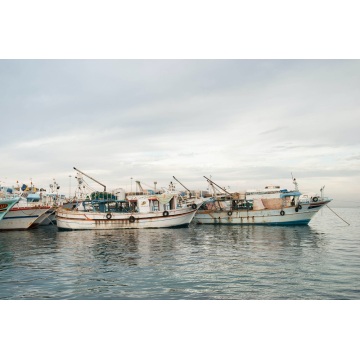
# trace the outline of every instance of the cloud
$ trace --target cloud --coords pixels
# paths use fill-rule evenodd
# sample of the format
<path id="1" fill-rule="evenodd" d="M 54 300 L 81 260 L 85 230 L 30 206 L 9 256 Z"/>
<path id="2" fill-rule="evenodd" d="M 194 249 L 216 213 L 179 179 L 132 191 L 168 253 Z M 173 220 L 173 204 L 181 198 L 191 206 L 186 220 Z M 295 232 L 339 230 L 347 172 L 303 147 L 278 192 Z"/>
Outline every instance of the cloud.
<path id="1" fill-rule="evenodd" d="M 352 161 L 355 160 L 356 161 L 360 160 L 360 155 L 354 155 L 345 159 L 348 161 Z"/>
<path id="2" fill-rule="evenodd" d="M 353 189 L 359 189 L 357 178 L 360 145 L 358 140 L 360 111 L 358 106 L 360 71 L 360 61 L 212 60 L 20 60 L 2 60 L 0 64 L 0 106 L 2 137 L 0 145 L 2 160 L 1 179 L 35 178 L 46 183 L 54 177 L 67 184 L 69 175 L 74 173 L 73 166 L 101 177 L 108 186 L 119 187 L 122 183 L 129 184 L 131 177 L 150 183 L 157 181 L 165 185 L 174 175 L 191 186 L 207 186 L 203 175 L 212 175 L 230 186 L 261 186 L 268 180 L 291 182 L 291 171 L 314 181 L 325 178 L 340 192 L 338 179 L 343 176 L 353 180 Z"/>

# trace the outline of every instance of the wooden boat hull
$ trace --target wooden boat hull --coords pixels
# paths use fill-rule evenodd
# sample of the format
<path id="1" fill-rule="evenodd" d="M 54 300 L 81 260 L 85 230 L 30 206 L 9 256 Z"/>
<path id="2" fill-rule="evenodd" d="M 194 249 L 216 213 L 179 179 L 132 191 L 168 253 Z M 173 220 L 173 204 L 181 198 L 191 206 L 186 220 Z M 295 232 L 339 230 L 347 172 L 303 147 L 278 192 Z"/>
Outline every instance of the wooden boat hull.
<path id="1" fill-rule="evenodd" d="M 25 230 L 29 228 L 34 225 L 35 221 L 44 215 L 48 211 L 50 207 L 46 206 L 42 207 L 41 206 L 37 207 L 20 207 L 14 206 L 4 217 L 0 222 L 0 230 Z"/>
<path id="2" fill-rule="evenodd" d="M 131 228 L 135 229 L 144 228 L 163 228 L 188 226 L 192 220 L 197 210 L 189 207 L 173 210 L 167 211 L 168 215 L 164 217 L 163 212 L 135 213 L 117 213 L 115 212 L 111 213 L 89 212 L 70 210 L 62 208 L 58 209 L 56 215 L 56 223 L 58 228 L 62 230 L 105 230 L 109 229 L 113 230 L 120 229 L 127 229 Z"/>
<path id="3" fill-rule="evenodd" d="M 284 208 L 281 210 L 271 210 L 267 209 L 257 210 L 236 210 L 232 211 L 228 210 L 198 210 L 194 218 L 195 224 L 232 225 L 307 225 L 318 211 L 330 201 L 324 201 L 324 202 L 313 204 L 302 205 L 301 209 L 296 210 L 295 206 Z"/>

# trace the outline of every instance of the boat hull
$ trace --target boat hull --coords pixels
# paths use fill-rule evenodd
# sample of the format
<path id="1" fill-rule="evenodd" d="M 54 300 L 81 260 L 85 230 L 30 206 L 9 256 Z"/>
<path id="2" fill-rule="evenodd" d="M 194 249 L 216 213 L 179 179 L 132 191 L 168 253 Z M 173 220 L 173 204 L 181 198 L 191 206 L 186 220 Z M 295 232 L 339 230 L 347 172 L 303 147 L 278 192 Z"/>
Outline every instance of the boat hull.
<path id="1" fill-rule="evenodd" d="M 13 198 L 11 199 L 0 199 L 0 220 L 2 220 L 11 209 L 19 200 L 19 198 Z"/>
<path id="2" fill-rule="evenodd" d="M 320 203 L 304 205 L 297 212 L 295 207 L 288 207 L 281 210 L 271 210 L 267 209 L 257 210 L 237 210 L 231 211 L 227 210 L 198 210 L 194 218 L 196 224 L 228 225 L 307 225 L 315 215 L 328 201 Z"/>
<path id="3" fill-rule="evenodd" d="M 162 212 L 136 213 L 110 213 L 111 218 L 108 213 L 92 212 L 88 212 L 69 210 L 61 208 L 56 212 L 56 225 L 61 230 L 108 230 L 150 228 L 167 228 L 188 226 L 192 220 L 196 212 L 196 209 L 189 208 L 185 208 L 173 210 L 169 210 L 167 216 L 164 216 Z"/>
<path id="4" fill-rule="evenodd" d="M 51 211 L 51 213 L 47 215 L 45 219 L 43 219 L 39 225 L 39 226 L 43 226 L 54 225 L 56 224 L 56 218 L 55 211 Z"/>
<path id="5" fill-rule="evenodd" d="M 31 226 L 31 228 L 37 227 L 40 226 L 49 225 L 50 223 L 50 218 L 49 220 L 50 215 L 54 213 L 55 210 L 51 208 L 47 210 L 47 211 L 37 218 Z"/>
<path id="6" fill-rule="evenodd" d="M 25 230 L 33 226 L 36 226 L 35 222 L 45 214 L 49 209 L 49 207 L 19 207 L 15 206 L 8 212 L 0 222 L 0 230 Z"/>

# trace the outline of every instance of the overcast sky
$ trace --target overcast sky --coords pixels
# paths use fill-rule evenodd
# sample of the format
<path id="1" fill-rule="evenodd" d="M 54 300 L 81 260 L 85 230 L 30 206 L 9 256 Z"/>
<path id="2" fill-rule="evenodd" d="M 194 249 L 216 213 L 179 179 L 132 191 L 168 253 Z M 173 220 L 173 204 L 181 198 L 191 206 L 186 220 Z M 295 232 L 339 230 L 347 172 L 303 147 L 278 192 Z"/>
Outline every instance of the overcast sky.
<path id="1" fill-rule="evenodd" d="M 37 186 L 47 186 L 54 177 L 67 194 L 69 186 L 69 175 L 75 176 L 74 166 L 103 182 L 110 188 L 121 187 L 130 188 L 131 178 L 148 185 L 167 186 L 173 175 L 188 187 L 206 189 L 207 184 L 203 176 L 212 176 L 214 181 L 233 190 L 260 188 L 272 183 L 291 188 L 291 172 L 296 177 L 302 191 L 318 191 L 322 185 L 326 185 L 326 194 L 339 200 L 359 200 L 360 188 L 360 60 L 94 60 L 0 60 L 1 170 L 0 181 L 11 185 L 17 180 L 25 184 L 31 178 Z"/>
<path id="2" fill-rule="evenodd" d="M 36 185 L 47 187 L 54 177 L 64 193 L 68 194 L 70 174 L 74 190 L 74 165 L 112 188 L 119 187 L 130 189 L 131 177 L 151 186 L 155 180 L 159 186 L 167 186 L 173 175 L 190 188 L 206 189 L 207 183 L 203 176 L 212 176 L 214 181 L 233 190 L 260 188 L 272 183 L 291 189 L 291 172 L 298 179 L 300 190 L 312 192 L 325 185 L 326 194 L 334 199 L 330 206 L 360 206 L 360 60 L 354 60 L 152 60 L 91 60 L 0 60 L 0 178 L 1 184 L 29 183 L 31 178 Z M 225 0 L 221 1 L 111 0 L 77 1 L 18 0 L 1 2 L 0 41 L 0 59 L 299 59 L 359 59 L 359 19 L 358 2 L 351 0 L 336 1 L 304 0 L 300 3 L 285 0 L 257 1 Z M 311 306 L 297 308 L 297 313 L 307 316 L 313 313 Z M 149 314 L 149 309 L 140 307 L 137 303 L 134 314 Z M 280 319 L 274 326 L 281 331 L 284 327 Z M 343 348 L 349 349 L 348 335 L 346 341 Z M 329 337 L 328 328 L 320 333 Z M 200 328 L 201 335 L 209 330 Z"/>

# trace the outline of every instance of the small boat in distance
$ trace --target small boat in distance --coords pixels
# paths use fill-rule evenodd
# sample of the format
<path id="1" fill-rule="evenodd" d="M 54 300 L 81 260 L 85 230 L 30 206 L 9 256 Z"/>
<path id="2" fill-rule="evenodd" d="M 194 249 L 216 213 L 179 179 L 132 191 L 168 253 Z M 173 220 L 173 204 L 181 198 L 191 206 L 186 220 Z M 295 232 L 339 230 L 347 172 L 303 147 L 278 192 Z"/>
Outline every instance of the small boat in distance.
<path id="1" fill-rule="evenodd" d="M 241 193 L 229 193 L 209 179 L 205 177 L 208 181 L 213 190 L 213 196 L 202 205 L 197 212 L 194 219 L 197 224 L 215 224 L 238 225 L 307 225 L 315 214 L 324 206 L 332 200 L 323 196 L 323 187 L 320 195 L 307 198 L 301 196 L 296 179 L 292 179 L 296 189 L 289 191 L 286 189 L 282 189 L 278 186 L 272 186 L 268 187 L 263 190 L 254 190 Z M 217 193 L 220 189 L 221 193 Z"/>

